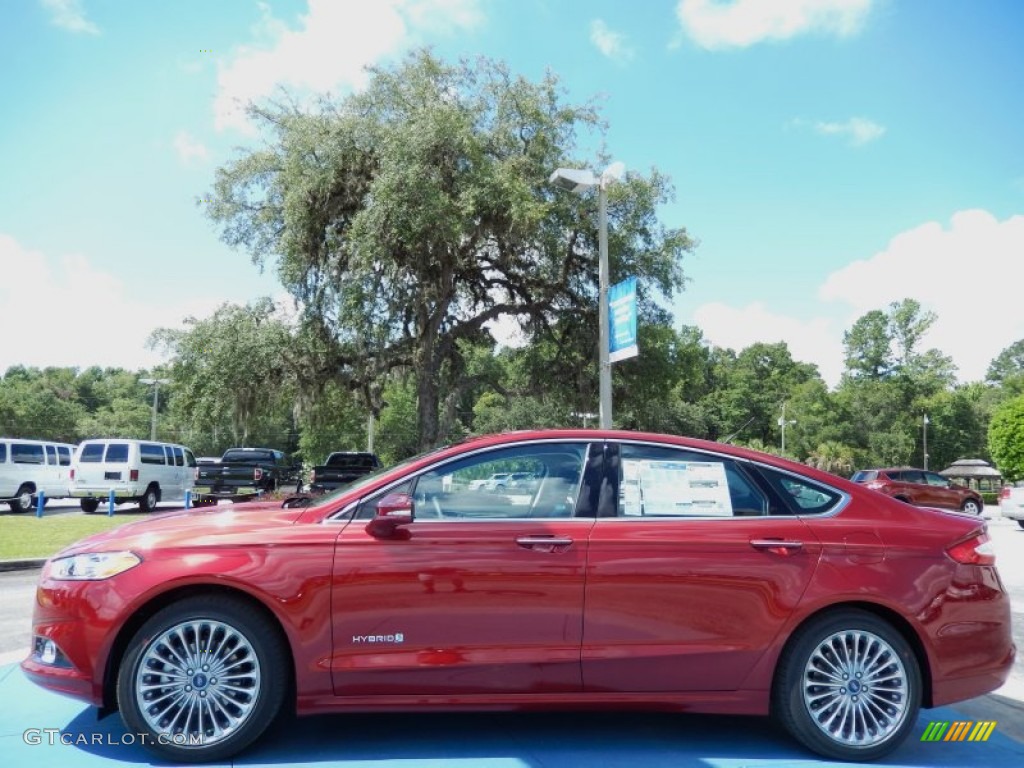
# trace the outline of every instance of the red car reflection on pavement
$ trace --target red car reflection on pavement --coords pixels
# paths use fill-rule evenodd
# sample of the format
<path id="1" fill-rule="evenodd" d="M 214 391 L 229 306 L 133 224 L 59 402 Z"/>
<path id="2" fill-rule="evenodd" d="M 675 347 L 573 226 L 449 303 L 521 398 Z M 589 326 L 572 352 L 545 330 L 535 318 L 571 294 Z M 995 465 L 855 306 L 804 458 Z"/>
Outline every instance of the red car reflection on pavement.
<path id="1" fill-rule="evenodd" d="M 147 735 L 147 746 L 171 761 L 223 760 L 254 742 L 286 704 L 305 714 L 347 710 L 631 706 L 731 714 L 773 715 L 805 747 L 833 758 L 875 759 L 897 747 L 913 728 L 918 710 L 977 696 L 1000 687 L 1013 663 L 1009 601 L 998 577 L 984 522 L 964 515 L 909 506 L 824 472 L 749 450 L 686 438 L 629 432 L 572 430 L 512 433 L 476 439 L 408 460 L 321 499 L 255 503 L 161 515 L 85 539 L 51 558 L 41 574 L 34 617 L 34 649 L 21 668 L 39 684 L 120 712 L 129 730 Z M 495 492 L 479 482 L 500 473 L 526 473 L 532 481 Z"/>

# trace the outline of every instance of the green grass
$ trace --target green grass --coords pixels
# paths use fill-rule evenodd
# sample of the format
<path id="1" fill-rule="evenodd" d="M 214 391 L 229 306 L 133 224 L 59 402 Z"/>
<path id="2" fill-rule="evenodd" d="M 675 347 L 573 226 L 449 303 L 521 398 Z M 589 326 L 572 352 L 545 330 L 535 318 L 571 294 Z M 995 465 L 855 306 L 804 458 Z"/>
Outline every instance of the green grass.
<path id="1" fill-rule="evenodd" d="M 19 515 L 5 514 L 0 515 L 0 559 L 15 559 L 48 557 L 68 545 L 94 533 L 110 529 L 119 525 L 150 516 L 143 514 L 116 513 L 112 517 L 102 514 L 85 515 L 73 513 L 69 514 L 53 514 L 38 518 L 30 514 Z"/>

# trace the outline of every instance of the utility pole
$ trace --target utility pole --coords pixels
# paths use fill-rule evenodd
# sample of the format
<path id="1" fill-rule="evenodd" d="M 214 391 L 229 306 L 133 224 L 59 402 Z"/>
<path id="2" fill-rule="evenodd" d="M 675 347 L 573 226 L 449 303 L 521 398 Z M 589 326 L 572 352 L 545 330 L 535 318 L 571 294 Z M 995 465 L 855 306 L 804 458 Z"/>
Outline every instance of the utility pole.
<path id="1" fill-rule="evenodd" d="M 143 384 L 150 384 L 154 385 L 152 412 L 151 421 L 151 431 L 150 440 L 155 442 L 156 438 L 157 409 L 158 405 L 158 392 L 160 384 L 170 384 L 170 379 L 140 378 L 139 382 Z"/>
<path id="2" fill-rule="evenodd" d="M 930 422 L 927 414 L 924 414 L 922 422 L 923 436 L 923 469 L 927 470 L 928 468 L 927 433 L 927 428 Z"/>

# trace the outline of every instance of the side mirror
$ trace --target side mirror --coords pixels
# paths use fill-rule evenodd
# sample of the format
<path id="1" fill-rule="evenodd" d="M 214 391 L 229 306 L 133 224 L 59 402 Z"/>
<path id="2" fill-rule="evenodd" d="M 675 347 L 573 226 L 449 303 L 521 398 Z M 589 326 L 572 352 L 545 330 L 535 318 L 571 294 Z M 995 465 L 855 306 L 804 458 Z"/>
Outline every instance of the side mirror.
<path id="1" fill-rule="evenodd" d="M 385 496 L 377 502 L 376 516 L 368 522 L 365 529 L 372 537 L 387 539 L 408 537 L 408 531 L 400 531 L 399 529 L 412 523 L 414 518 L 414 506 L 412 497 L 405 493 L 392 493 Z"/>

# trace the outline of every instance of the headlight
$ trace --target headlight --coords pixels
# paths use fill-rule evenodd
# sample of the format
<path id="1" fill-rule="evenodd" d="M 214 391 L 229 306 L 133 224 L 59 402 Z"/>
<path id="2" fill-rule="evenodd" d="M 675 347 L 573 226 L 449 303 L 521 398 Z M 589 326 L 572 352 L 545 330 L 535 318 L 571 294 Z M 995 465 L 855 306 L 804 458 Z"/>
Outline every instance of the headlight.
<path id="1" fill-rule="evenodd" d="M 83 554 L 60 558 L 51 562 L 49 566 L 49 574 L 51 578 L 62 580 L 101 580 L 109 578 L 125 571 L 141 563 L 141 558 L 129 551 Z"/>

